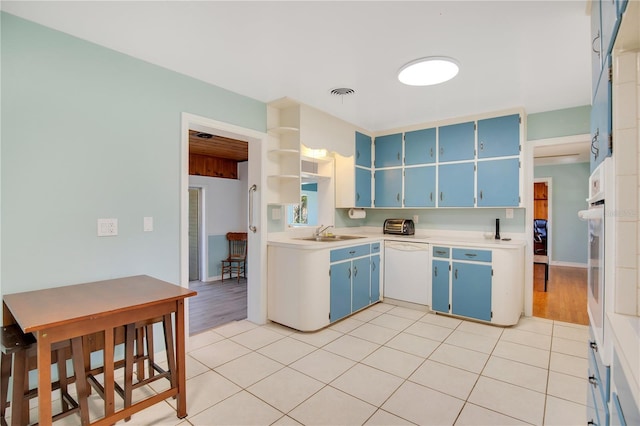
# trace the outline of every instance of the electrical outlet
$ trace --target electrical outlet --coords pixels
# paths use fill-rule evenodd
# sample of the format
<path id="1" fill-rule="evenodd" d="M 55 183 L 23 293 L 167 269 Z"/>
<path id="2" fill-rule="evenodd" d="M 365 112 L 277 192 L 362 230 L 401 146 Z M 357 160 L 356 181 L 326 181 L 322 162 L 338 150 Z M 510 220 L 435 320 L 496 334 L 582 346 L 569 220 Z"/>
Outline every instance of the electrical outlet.
<path id="1" fill-rule="evenodd" d="M 153 217 L 144 217 L 143 220 L 143 231 L 146 232 L 152 232 L 153 230 Z"/>
<path id="2" fill-rule="evenodd" d="M 97 219 L 97 236 L 118 236 L 118 219 L 114 218 L 105 218 L 103 219 Z"/>
<path id="3" fill-rule="evenodd" d="M 417 215 L 413 215 L 413 221 L 416 225 L 419 221 L 419 216 Z"/>
<path id="4" fill-rule="evenodd" d="M 509 219 L 513 219 L 514 217 L 514 210 L 512 208 L 508 208 L 507 210 L 506 208 L 506 218 Z"/>

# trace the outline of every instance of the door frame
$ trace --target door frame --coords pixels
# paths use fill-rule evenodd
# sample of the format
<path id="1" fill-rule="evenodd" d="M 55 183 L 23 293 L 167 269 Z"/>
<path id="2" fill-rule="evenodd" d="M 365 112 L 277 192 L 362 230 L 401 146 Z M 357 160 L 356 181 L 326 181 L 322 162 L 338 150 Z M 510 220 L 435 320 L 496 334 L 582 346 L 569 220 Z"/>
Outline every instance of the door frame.
<path id="1" fill-rule="evenodd" d="M 552 177 L 543 177 L 541 178 L 534 178 L 533 184 L 543 182 L 547 184 L 547 244 L 547 255 L 549 259 L 549 263 L 551 266 L 552 254 L 552 240 L 553 236 L 552 227 L 553 223 L 552 214 L 553 210 L 552 207 Z"/>
<path id="2" fill-rule="evenodd" d="M 198 268 L 199 280 L 203 282 L 209 280 L 208 267 L 207 262 L 204 260 L 208 259 L 208 248 L 204 237 L 207 231 L 206 225 L 205 196 L 206 196 L 205 185 L 194 184 L 196 185 L 190 184 L 188 187 L 189 190 L 193 189 L 198 191 L 198 213 L 199 217 L 198 230 L 198 248 L 197 252 L 198 260 Z"/>
<path id="3" fill-rule="evenodd" d="M 249 198 L 249 189 L 252 185 L 256 185 L 253 203 L 253 218 L 247 218 L 247 230 L 250 219 L 256 228 L 255 232 L 248 231 L 247 280 L 247 319 L 257 324 L 265 324 L 267 319 L 267 290 L 266 243 L 267 239 L 266 224 L 266 202 L 262 195 L 264 191 L 266 180 L 262 159 L 266 156 L 267 137 L 266 133 L 192 114 L 183 112 L 181 119 L 180 191 L 180 272 L 181 286 L 187 288 L 189 283 L 188 276 L 188 199 L 189 177 L 189 129 L 193 127 L 203 127 L 218 135 L 248 142 L 249 161 L 247 187 L 245 193 Z M 185 307 L 185 317 L 186 335 L 189 335 L 189 306 L 188 298 Z M 202 239 L 206 240 L 205 234 Z"/>

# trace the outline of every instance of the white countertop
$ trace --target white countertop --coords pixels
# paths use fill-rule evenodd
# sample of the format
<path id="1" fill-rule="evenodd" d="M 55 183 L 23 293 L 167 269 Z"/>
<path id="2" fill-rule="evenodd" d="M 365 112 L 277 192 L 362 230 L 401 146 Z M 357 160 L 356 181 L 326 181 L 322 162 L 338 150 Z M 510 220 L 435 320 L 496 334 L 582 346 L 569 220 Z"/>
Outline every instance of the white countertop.
<path id="1" fill-rule="evenodd" d="M 349 235 L 362 237 L 356 239 L 332 241 L 326 242 L 301 240 L 300 238 L 312 236 L 310 230 L 285 233 L 269 234 L 267 244 L 273 246 L 303 249 L 320 249 L 341 247 L 383 241 L 398 241 L 418 243 L 426 243 L 434 245 L 451 245 L 471 247 L 516 249 L 525 246 L 525 241 L 515 238 L 509 241 L 499 240 L 475 233 L 463 234 L 454 230 L 447 235 L 446 231 L 438 231 L 439 235 L 430 235 L 428 230 L 411 236 L 401 235 L 383 234 L 381 230 L 377 230 L 354 228 L 343 228 L 335 231 L 334 235 Z"/>

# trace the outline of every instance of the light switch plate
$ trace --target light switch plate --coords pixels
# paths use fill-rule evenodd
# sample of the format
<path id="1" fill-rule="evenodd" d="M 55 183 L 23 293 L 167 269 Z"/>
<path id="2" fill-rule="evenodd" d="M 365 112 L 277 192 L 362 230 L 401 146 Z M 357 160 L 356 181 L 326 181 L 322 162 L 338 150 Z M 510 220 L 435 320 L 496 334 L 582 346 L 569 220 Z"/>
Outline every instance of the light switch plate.
<path id="1" fill-rule="evenodd" d="M 143 231 L 146 232 L 152 232 L 153 230 L 153 217 L 144 217 L 143 220 Z"/>
<path id="2" fill-rule="evenodd" d="M 509 219 L 513 219 L 514 217 L 514 210 L 510 208 L 506 209 L 506 218 Z"/>
<path id="3" fill-rule="evenodd" d="M 118 219 L 114 218 L 102 218 L 97 220 L 97 236 L 118 236 Z"/>

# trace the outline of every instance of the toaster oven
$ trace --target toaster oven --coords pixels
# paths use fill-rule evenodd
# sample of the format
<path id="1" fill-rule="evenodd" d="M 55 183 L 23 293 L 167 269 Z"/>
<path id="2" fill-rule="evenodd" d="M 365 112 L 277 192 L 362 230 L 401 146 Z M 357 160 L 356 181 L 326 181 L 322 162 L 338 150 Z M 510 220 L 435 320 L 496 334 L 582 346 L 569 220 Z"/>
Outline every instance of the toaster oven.
<path id="1" fill-rule="evenodd" d="M 415 228 L 413 220 L 409 219 L 385 219 L 383 227 L 383 234 L 408 235 L 415 235 Z"/>

